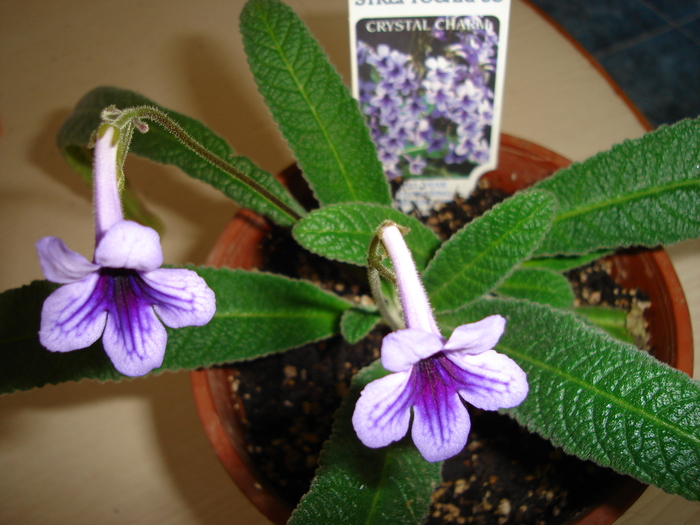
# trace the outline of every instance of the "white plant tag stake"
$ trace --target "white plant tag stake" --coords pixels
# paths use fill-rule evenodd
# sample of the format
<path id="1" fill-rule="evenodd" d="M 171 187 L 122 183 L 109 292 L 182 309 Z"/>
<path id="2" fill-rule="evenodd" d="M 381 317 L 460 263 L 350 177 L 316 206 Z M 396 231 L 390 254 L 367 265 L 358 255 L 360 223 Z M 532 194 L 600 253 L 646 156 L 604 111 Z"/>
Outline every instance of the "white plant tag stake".
<path id="1" fill-rule="evenodd" d="M 453 200 L 455 195 L 469 196 L 482 174 L 497 166 L 510 4 L 510 0 L 349 0 L 351 53 L 353 93 L 366 117 L 387 177 L 394 183 L 396 204 L 406 213 L 416 207 L 425 212 L 437 203 Z"/>

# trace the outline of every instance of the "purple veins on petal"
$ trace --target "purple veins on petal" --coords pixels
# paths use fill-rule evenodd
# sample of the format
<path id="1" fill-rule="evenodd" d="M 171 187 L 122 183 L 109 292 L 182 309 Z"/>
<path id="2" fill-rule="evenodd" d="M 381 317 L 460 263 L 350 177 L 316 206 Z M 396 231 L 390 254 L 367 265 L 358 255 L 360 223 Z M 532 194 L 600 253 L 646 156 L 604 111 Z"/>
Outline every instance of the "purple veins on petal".
<path id="1" fill-rule="evenodd" d="M 65 352 L 87 347 L 97 341 L 103 332 L 106 321 L 107 312 L 103 305 L 104 297 L 103 291 L 99 285 L 99 274 L 95 272 L 77 282 L 64 285 L 56 290 L 45 300 L 42 308 L 39 338 L 42 345 L 49 350 L 59 352 Z"/>
<path id="2" fill-rule="evenodd" d="M 463 449 L 466 443 L 471 425 L 469 415 L 458 394 L 449 380 L 448 373 L 435 357 L 416 364 L 419 388 L 414 400 L 414 419 L 412 431 L 412 436 L 414 443 L 425 459 L 432 462 L 444 460 L 457 454 Z"/>
<path id="3" fill-rule="evenodd" d="M 410 388 L 411 372 L 407 371 L 391 374 L 369 383 L 363 390 L 355 408 L 352 419 L 353 425 L 360 440 L 367 446 L 371 448 L 377 448 L 385 446 L 404 437 L 408 431 L 411 413 L 412 389 Z"/>
<path id="4" fill-rule="evenodd" d="M 141 275 L 142 280 L 148 287 L 146 292 L 150 299 L 158 316 L 165 325 L 174 328 L 180 328 L 186 326 L 202 326 L 209 322 L 213 316 L 216 308 L 214 292 L 209 288 L 204 280 L 196 272 L 185 269 L 159 269 Z"/>
<path id="5" fill-rule="evenodd" d="M 108 305 L 108 316 L 103 338 L 103 347 L 118 371 L 126 375 L 133 376 L 142 375 L 162 365 L 167 339 L 167 334 L 161 322 L 156 316 L 148 296 L 150 291 L 148 286 L 137 272 L 132 270 L 109 270 L 103 270 L 101 277 L 113 299 Z"/>

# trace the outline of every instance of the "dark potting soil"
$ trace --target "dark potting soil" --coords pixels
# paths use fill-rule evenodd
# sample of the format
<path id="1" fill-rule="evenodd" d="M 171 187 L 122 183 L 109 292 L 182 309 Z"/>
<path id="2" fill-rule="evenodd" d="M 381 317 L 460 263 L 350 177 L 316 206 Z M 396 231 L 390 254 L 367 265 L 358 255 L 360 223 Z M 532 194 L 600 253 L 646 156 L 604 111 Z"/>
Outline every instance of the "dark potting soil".
<path id="1" fill-rule="evenodd" d="M 441 483 L 434 492 L 427 524 L 538 524 L 567 524 L 598 504 L 626 479 L 610 470 L 565 454 L 545 440 L 521 427 L 508 416 L 469 407 L 472 427 L 467 445 L 462 453 L 444 463 Z M 330 435 L 333 415 L 347 391 L 352 377 L 359 369 L 378 358 L 381 339 L 389 330 L 377 327 L 366 339 L 355 345 L 347 344 L 340 336 L 281 354 L 242 364 L 232 370 L 232 390 L 242 401 L 246 417 L 243 423 L 251 459 L 269 483 L 269 487 L 293 506 L 309 488 L 323 443 Z M 333 263 L 301 249 L 286 231 L 275 229 L 265 241 L 266 262 L 265 270 L 310 280 L 351 300 L 366 303 L 371 300 L 362 268 Z M 610 277 L 606 263 L 598 262 L 568 273 L 579 303 L 642 308 L 646 298 L 641 292 L 622 290 Z M 469 199 L 460 199 L 441 207 L 424 219 L 443 239 L 507 196 L 500 191 L 479 187 Z"/>

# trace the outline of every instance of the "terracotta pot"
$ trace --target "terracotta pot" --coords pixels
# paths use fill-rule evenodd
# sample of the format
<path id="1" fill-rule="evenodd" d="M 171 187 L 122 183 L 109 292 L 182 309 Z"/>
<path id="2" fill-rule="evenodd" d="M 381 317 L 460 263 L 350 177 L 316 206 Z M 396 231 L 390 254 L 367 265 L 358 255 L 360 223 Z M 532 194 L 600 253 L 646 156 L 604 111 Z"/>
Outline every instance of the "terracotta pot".
<path id="1" fill-rule="evenodd" d="M 285 524 L 292 509 L 278 497 L 256 470 L 248 455 L 239 422 L 243 415 L 243 406 L 231 395 L 230 372 L 221 367 L 191 372 L 190 376 L 196 403 L 204 429 L 220 460 L 236 484 L 259 510 L 274 524 Z M 648 294 L 652 306 L 644 313 L 649 323 L 651 341 L 656 357 L 690 375 L 693 368 L 693 347 L 689 313 L 681 286 L 668 256 L 662 248 L 612 256 L 613 274 L 619 284 L 627 288 L 638 287 Z M 558 169 L 569 165 L 570 161 L 546 149 L 521 139 L 502 135 L 498 169 L 483 176 L 494 186 L 510 194 L 549 175 Z M 244 209 L 234 217 L 220 237 L 208 260 L 208 265 L 247 268 L 259 266 L 261 262 L 260 242 L 269 229 L 267 221 Z M 605 502 L 577 521 L 579 525 L 603 525 L 612 523 L 629 508 L 647 486 L 631 479 L 617 489 Z"/>

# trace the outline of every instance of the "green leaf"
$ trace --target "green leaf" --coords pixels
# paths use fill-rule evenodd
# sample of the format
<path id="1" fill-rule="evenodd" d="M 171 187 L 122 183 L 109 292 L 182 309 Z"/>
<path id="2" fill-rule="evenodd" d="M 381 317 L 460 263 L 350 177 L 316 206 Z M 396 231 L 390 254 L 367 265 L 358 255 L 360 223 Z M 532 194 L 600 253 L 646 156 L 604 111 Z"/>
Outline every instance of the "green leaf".
<path id="1" fill-rule="evenodd" d="M 304 344 L 327 338 L 339 332 L 342 314 L 352 306 L 349 302 L 306 281 L 289 279 L 280 275 L 240 270 L 205 268 L 194 268 L 215 292 L 217 299 L 217 311 L 213 320 L 204 327 L 191 327 L 169 331 L 174 336 L 168 345 L 178 356 L 178 368 L 194 368 L 211 365 L 217 362 L 250 359 L 300 346 Z M 190 340 L 190 332 L 195 340 Z"/>
<path id="2" fill-rule="evenodd" d="M 616 340 L 568 313 L 524 301 L 483 300 L 455 313 L 440 317 L 441 326 L 451 328 L 498 312 L 508 319 L 505 333 L 496 349 L 514 359 L 527 373 L 530 386 L 528 397 L 521 405 L 508 411 L 520 422 L 570 453 L 616 470 L 692 500 L 700 498 L 700 383 L 629 345 Z"/>
<path id="3" fill-rule="evenodd" d="M 324 291 L 308 282 L 291 280 L 277 275 L 226 269 L 194 268 L 215 292 L 217 299 L 217 311 L 211 322 L 205 326 L 168 329 L 168 344 L 163 365 L 155 373 L 167 370 L 187 369 L 255 358 L 329 337 L 339 331 L 341 316 L 351 305 L 333 294 Z M 115 380 L 124 378 L 112 366 L 99 341 L 88 348 L 65 353 L 54 353 L 43 348 L 38 339 L 41 307 L 44 300 L 57 286 L 38 280 L 27 287 L 7 291 L 0 296 L 0 394 L 68 381 L 78 381 L 82 379 Z"/>
<path id="4" fill-rule="evenodd" d="M 381 320 L 381 316 L 376 309 L 372 310 L 359 308 L 352 308 L 345 312 L 341 320 L 341 333 L 346 341 L 351 344 L 357 343 L 367 335 Z"/>
<path id="5" fill-rule="evenodd" d="M 574 301 L 574 294 L 568 280 L 559 273 L 542 269 L 521 269 L 516 269 L 495 291 L 498 294 L 519 299 L 525 299 L 563 309 L 572 308 Z"/>
<path id="6" fill-rule="evenodd" d="M 444 243 L 426 269 L 423 281 L 434 308 L 438 312 L 456 309 L 481 296 L 499 284 L 525 259 L 534 251 L 549 228 L 554 211 L 554 197 L 547 192 L 535 191 L 510 197 L 479 218 L 468 224 Z"/>
<path id="7" fill-rule="evenodd" d="M 614 252 L 611 250 L 601 250 L 578 256 L 566 256 L 544 257 L 533 258 L 523 262 L 521 266 L 524 268 L 534 268 L 545 269 L 558 272 L 563 272 L 586 265 L 600 258 L 605 257 Z"/>
<path id="8" fill-rule="evenodd" d="M 424 460 L 408 437 L 385 448 L 373 449 L 365 447 L 357 437 L 351 423 L 352 412 L 361 390 L 367 383 L 386 374 L 378 361 L 357 373 L 348 395 L 337 412 L 331 438 L 325 445 L 320 458 L 320 467 L 308 493 L 304 496 L 288 523 L 294 525 L 362 524 L 366 525 L 385 524 L 418 525 L 424 523 L 429 509 L 431 494 L 440 481 L 440 463 L 430 463 Z"/>
<path id="9" fill-rule="evenodd" d="M 322 208 L 312 212 L 294 226 L 293 234 L 297 242 L 308 249 L 325 257 L 362 266 L 366 265 L 370 243 L 381 223 L 387 220 L 391 220 L 411 230 L 405 237 L 405 241 L 411 250 L 419 270 L 424 268 L 440 244 L 440 240 L 430 229 L 413 217 L 408 216 L 393 208 L 369 204 L 340 204 Z"/>
<path id="10" fill-rule="evenodd" d="M 541 254 L 574 254 L 609 248 L 628 246 L 668 244 L 700 236 L 700 120 L 684 120 L 672 126 L 665 126 L 634 141 L 627 141 L 581 163 L 572 166 L 539 183 L 535 188 L 546 189 L 556 195 L 559 206 L 552 229 L 536 253 Z"/>
<path id="11" fill-rule="evenodd" d="M 60 129 L 57 141 L 71 165 L 90 165 L 92 156 L 86 149 L 92 133 L 99 127 L 101 110 L 113 104 L 120 109 L 146 105 L 160 109 L 179 124 L 193 138 L 217 156 L 270 192 L 291 209 L 301 215 L 306 213 L 287 191 L 284 186 L 268 173 L 258 168 L 247 158 L 236 155 L 228 144 L 198 121 L 161 107 L 145 97 L 130 91 L 112 87 L 98 87 L 87 94 L 79 101 L 73 112 Z M 185 146 L 159 124 L 150 122 L 148 133 L 134 133 L 130 151 L 159 163 L 175 165 L 192 177 L 210 184 L 242 206 L 267 216 L 279 224 L 289 226 L 296 220 L 289 212 L 273 204 L 253 188 L 243 183 L 228 173 L 208 162 Z"/>
<path id="12" fill-rule="evenodd" d="M 591 323 L 599 327 L 615 338 L 634 345 L 634 340 L 627 329 L 627 317 L 628 313 L 624 310 L 612 308 L 596 307 L 579 307 L 574 310 L 576 314 Z"/>
<path id="13" fill-rule="evenodd" d="M 292 149 L 299 165 L 322 206 L 342 202 L 363 202 L 391 205 L 391 198 L 387 181 L 364 119 L 357 104 L 322 50 L 302 22 L 290 8 L 275 0 L 253 0 L 247 3 L 241 15 L 240 24 L 246 54 L 258 87 L 283 135 Z"/>

